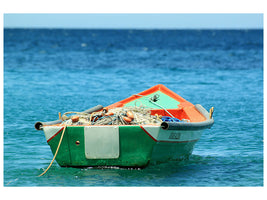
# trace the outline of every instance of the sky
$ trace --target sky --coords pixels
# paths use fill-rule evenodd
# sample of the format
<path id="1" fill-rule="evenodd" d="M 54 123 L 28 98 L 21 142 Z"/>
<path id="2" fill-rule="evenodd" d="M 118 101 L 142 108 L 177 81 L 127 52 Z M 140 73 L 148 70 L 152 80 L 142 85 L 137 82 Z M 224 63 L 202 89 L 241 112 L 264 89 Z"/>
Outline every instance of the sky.
<path id="1" fill-rule="evenodd" d="M 142 29 L 211 29 L 209 28 L 218 29 L 263 29 L 263 14 L 243 14 L 239 13 L 235 14 L 174 14 L 169 13 L 157 14 L 132 14 L 128 13 L 120 14 L 78 14 L 80 13 L 72 14 L 50 14 L 52 13 L 44 14 L 22 14 L 24 13 L 14 14 L 4 13 L 4 28 L 88 28 L 97 29 L 108 28 L 121 29 L 125 28 Z"/>

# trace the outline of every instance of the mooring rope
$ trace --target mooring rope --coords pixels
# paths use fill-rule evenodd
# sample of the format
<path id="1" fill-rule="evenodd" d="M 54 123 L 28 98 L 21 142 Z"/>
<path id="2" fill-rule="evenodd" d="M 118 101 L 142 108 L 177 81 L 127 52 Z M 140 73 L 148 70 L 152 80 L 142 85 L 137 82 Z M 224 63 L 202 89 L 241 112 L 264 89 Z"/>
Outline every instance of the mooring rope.
<path id="1" fill-rule="evenodd" d="M 86 116 L 90 116 L 91 114 L 90 113 L 78 112 L 72 111 L 68 111 L 70 112 L 66 112 L 62 115 L 61 119 L 62 118 L 64 122 L 66 120 L 69 119 L 71 118 L 65 115 L 72 114 L 76 114 Z"/>
<path id="2" fill-rule="evenodd" d="M 54 156 L 50 164 L 44 172 L 37 177 L 43 176 L 47 171 L 48 171 L 55 159 L 57 155 L 59 149 L 64 135 L 67 125 L 64 125 L 63 131 L 61 137 L 57 148 Z"/>

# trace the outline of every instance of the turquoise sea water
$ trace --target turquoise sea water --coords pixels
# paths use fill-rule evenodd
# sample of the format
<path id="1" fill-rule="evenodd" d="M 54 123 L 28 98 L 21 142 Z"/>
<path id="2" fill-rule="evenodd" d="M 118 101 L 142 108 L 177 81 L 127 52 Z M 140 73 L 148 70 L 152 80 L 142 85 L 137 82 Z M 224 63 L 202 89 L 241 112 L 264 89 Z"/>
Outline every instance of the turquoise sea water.
<path id="1" fill-rule="evenodd" d="M 263 186 L 263 30 L 115 30 L 12 29 L 4 29 L 4 120 L 3 140 L 4 148 L 4 186 L 147 186 Z M 33 124 L 37 121 L 50 121 L 58 118 L 58 112 L 81 111 L 99 104 L 105 106 L 142 91 L 157 84 L 162 84 L 194 104 L 200 104 L 207 109 L 214 106 L 215 110 L 214 115 L 215 123 L 212 129 L 205 131 L 195 148 L 189 160 L 181 162 L 171 162 L 150 166 L 144 169 L 96 168 L 62 168 L 55 162 L 45 176 L 37 177 L 49 164 L 53 157 L 42 131 L 36 131 Z"/>

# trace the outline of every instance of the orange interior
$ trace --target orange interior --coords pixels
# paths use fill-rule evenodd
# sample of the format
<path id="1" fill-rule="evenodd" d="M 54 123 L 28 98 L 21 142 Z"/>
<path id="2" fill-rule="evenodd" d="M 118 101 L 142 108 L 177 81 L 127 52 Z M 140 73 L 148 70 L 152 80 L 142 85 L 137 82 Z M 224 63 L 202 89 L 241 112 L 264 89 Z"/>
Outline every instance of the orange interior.
<path id="1" fill-rule="evenodd" d="M 132 96 L 120 101 L 106 107 L 110 109 L 118 107 L 122 107 L 126 104 L 137 99 L 143 97 L 141 96 L 137 96 L 140 95 L 146 96 L 155 92 L 156 91 L 160 91 L 180 102 L 179 107 L 178 109 L 167 109 L 172 115 L 180 120 L 185 119 L 189 119 L 191 123 L 192 122 L 198 122 L 205 121 L 206 119 L 199 111 L 195 109 L 194 105 L 183 98 L 179 96 L 179 95 L 168 89 L 168 88 L 161 84 L 154 86 L 149 89 Z M 157 115 L 167 116 L 171 116 L 163 109 L 152 109 L 151 112 L 152 115 L 159 114 Z"/>
<path id="2" fill-rule="evenodd" d="M 188 107 L 181 109 L 168 109 L 167 111 L 172 114 L 175 118 L 180 119 L 178 120 L 187 119 L 191 121 L 189 122 L 199 122 L 204 121 L 207 119 L 197 110 L 196 110 L 194 106 L 190 106 L 192 107 Z M 165 110 L 161 109 L 154 109 L 152 110 L 151 111 L 151 115 L 155 115 L 156 114 L 164 116 L 170 116 Z"/>

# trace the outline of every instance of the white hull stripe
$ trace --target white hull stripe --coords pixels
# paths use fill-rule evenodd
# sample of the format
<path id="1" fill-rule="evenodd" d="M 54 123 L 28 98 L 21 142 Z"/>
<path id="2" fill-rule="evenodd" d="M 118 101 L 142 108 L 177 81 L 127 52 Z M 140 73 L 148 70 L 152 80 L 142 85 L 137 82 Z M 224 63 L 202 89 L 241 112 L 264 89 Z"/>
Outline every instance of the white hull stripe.
<path id="1" fill-rule="evenodd" d="M 201 135 L 201 133 L 197 131 L 190 132 L 180 131 L 175 131 L 161 130 L 160 127 L 154 126 L 140 126 L 143 131 L 151 138 L 156 142 L 171 143 L 181 143 L 194 142 L 198 141 Z"/>
<path id="2" fill-rule="evenodd" d="M 196 133 L 192 133 L 191 131 L 191 134 L 179 131 L 179 138 L 172 138 L 173 131 L 162 130 L 161 131 L 159 126 L 140 126 L 140 127 L 150 138 L 156 142 L 175 143 L 180 143 L 195 142 L 199 140 L 201 133 L 197 133 L 197 131 L 192 131 Z M 60 133 L 64 128 L 65 127 L 57 126 L 46 126 L 48 127 L 44 127 L 44 131 L 47 142 L 51 141 L 54 137 Z M 187 136 L 187 137 L 184 136 L 188 135 Z"/>
<path id="3" fill-rule="evenodd" d="M 156 142 L 157 142 L 156 135 L 153 135 L 153 132 L 149 132 L 147 129 L 149 128 L 147 127 L 140 126 L 141 129 L 152 139 Z"/>
<path id="4" fill-rule="evenodd" d="M 49 142 L 51 140 L 64 129 L 64 127 L 56 126 L 52 126 L 54 127 L 49 126 L 45 127 L 44 125 L 44 131 L 47 142 Z"/>

